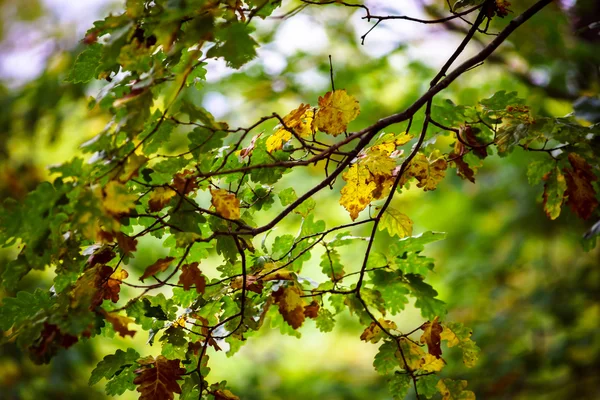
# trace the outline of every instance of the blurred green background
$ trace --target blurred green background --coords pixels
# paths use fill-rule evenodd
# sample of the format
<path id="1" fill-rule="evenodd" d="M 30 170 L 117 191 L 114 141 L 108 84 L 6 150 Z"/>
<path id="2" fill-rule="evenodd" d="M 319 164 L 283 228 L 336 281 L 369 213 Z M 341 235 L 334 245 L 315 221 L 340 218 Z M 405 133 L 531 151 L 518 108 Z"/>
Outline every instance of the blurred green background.
<path id="1" fill-rule="evenodd" d="M 548 221 L 541 207 L 542 186 L 530 187 L 526 176 L 527 164 L 546 155 L 516 150 L 509 158 L 488 157 L 476 177 L 476 185 L 449 175 L 434 193 L 412 190 L 394 199 L 394 206 L 413 218 L 415 234 L 430 230 L 448 232 L 448 239 L 430 246 L 425 252 L 437 260 L 432 282 L 450 309 L 449 318 L 473 327 L 473 337 L 483 352 L 477 367 L 465 369 L 457 353 L 447 349 L 445 376 L 469 380 L 469 387 L 482 399 L 600 399 L 600 251 L 583 252 L 581 236 L 599 216 L 585 224 L 565 209 L 558 221 Z M 285 114 L 302 102 L 313 103 L 330 88 L 328 55 L 332 55 L 336 88 L 344 88 L 361 102 L 361 116 L 349 127 L 358 129 L 407 106 L 427 89 L 430 80 L 459 42 L 468 25 L 459 20 L 448 25 L 427 26 L 404 21 L 382 22 L 360 45 L 360 37 L 373 25 L 362 18 L 364 11 L 335 5 L 307 8 L 290 19 L 269 19 L 255 23 L 260 44 L 259 58 L 237 72 L 217 63 L 208 64 L 208 83 L 186 94 L 231 126 L 244 126 L 273 111 Z M 110 117 L 86 106 L 106 82 L 77 85 L 64 82 L 65 75 L 82 46 L 81 39 L 94 20 L 121 9 L 121 2 L 102 0 L 75 2 L 67 0 L 0 0 L 0 198 L 22 198 L 39 182 L 50 178 L 47 167 L 78 155 L 78 147 L 101 130 Z M 488 62 L 459 79 L 435 101 L 449 98 L 459 104 L 471 105 L 499 90 L 518 91 L 536 116 L 561 116 L 575 111 L 584 122 L 600 122 L 600 51 L 600 3 L 596 0 L 572 0 L 553 3 L 514 34 Z M 301 330 L 302 338 L 285 336 L 267 327 L 231 359 L 222 353 L 211 354 L 211 381 L 227 380 L 243 399 L 388 399 L 387 388 L 371 366 L 377 346 L 359 341 L 361 328 L 351 315 L 342 315 L 333 333 L 321 334 L 310 320 Z M 149 347 L 141 333 L 133 339 L 100 336 L 59 353 L 49 366 L 36 366 L 12 344 L 0 346 L 0 399 L 105 399 L 102 383 L 89 388 L 87 378 L 98 361 L 118 348 L 135 347 L 142 354 L 159 354 L 161 349 Z M 366 3 L 373 13 L 430 17 L 447 15 L 444 1 L 373 0 Z M 338 203 L 341 181 L 332 190 L 318 194 L 316 214 L 330 226 L 348 222 L 348 215 Z M 166 252 L 159 241 L 142 240 L 130 268 L 142 267 Z M 300 193 L 318 181 L 322 164 L 289 174 L 285 179 Z M 52 286 L 53 272 L 31 272 L 13 291 Z M 419 312 L 410 307 L 396 318 L 400 330 L 412 330 L 423 322 Z M 353 272 L 365 248 L 357 246 L 342 254 L 347 272 Z M 489 32 L 496 32 L 533 1 L 514 1 L 513 14 L 492 24 Z M 303 275 L 320 279 L 319 254 L 315 253 Z M 494 36 L 478 35 L 465 54 L 472 55 Z M 6 248 L 0 254 L 1 268 L 8 268 L 16 253 Z M 435 146 L 448 150 L 452 140 L 440 133 Z M 298 221 L 291 218 L 277 229 L 296 231 Z M 284 1 L 280 15 L 298 5 L 295 1 Z M 136 398 L 137 393 L 127 392 L 122 399 Z M 385 237 L 376 246 L 388 246 Z"/>

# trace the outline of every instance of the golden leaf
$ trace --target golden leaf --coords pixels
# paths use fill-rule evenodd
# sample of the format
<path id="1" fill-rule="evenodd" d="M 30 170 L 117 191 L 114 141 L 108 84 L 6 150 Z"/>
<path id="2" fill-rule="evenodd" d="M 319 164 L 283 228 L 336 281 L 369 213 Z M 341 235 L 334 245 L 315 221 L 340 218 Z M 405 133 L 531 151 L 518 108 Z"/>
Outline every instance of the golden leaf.
<path id="1" fill-rule="evenodd" d="M 266 150 L 270 153 L 276 150 L 281 150 L 284 144 L 292 138 L 292 133 L 283 128 L 277 130 L 274 134 L 267 138 L 266 143 Z"/>
<path id="2" fill-rule="evenodd" d="M 336 136 L 346 131 L 347 125 L 357 117 L 360 111 L 358 101 L 352 96 L 347 94 L 345 90 L 334 90 L 336 91 L 326 93 L 324 97 L 319 97 L 319 108 L 316 114 L 312 125 L 317 129 L 329 134 Z"/>
<path id="3" fill-rule="evenodd" d="M 346 184 L 341 191 L 341 197 L 339 202 L 350 214 L 353 221 L 358 217 L 359 213 L 367 207 L 373 199 L 372 193 L 378 186 L 372 181 L 372 177 L 367 169 L 361 166 L 358 163 L 351 166 L 342 176 Z"/>
<path id="4" fill-rule="evenodd" d="M 125 185 L 122 184 L 115 181 L 110 181 L 104 189 L 104 197 L 102 201 L 103 206 L 108 213 L 116 215 L 127 213 L 133 208 L 135 207 L 135 202 L 137 198 L 137 195 L 129 193 Z"/>
<path id="5" fill-rule="evenodd" d="M 443 400 L 475 400 L 475 394 L 471 391 L 464 390 L 467 386 L 467 381 L 462 380 L 460 381 L 454 381 L 450 379 L 441 379 L 436 386 L 441 394 Z"/>
<path id="6" fill-rule="evenodd" d="M 211 201 L 216 210 L 217 213 L 225 218 L 232 220 L 236 220 L 240 218 L 240 202 L 233 193 L 229 193 L 228 191 L 223 189 L 219 189 L 215 190 L 211 189 L 210 192 L 212 196 L 212 200 Z"/>
<path id="7" fill-rule="evenodd" d="M 128 157 L 122 172 L 119 176 L 119 182 L 125 183 L 134 177 L 138 175 L 138 171 L 140 167 L 144 165 L 149 159 L 143 155 L 133 154 Z"/>
<path id="8" fill-rule="evenodd" d="M 420 368 L 420 370 L 426 373 L 431 372 L 436 372 L 440 371 L 444 368 L 445 364 L 444 360 L 442 358 L 438 358 L 433 355 L 429 354 L 425 354 L 423 363 Z"/>
<path id="9" fill-rule="evenodd" d="M 392 133 L 386 134 L 377 140 L 373 146 L 370 147 L 371 151 L 383 151 L 389 155 L 395 151 L 398 147 L 403 145 L 407 143 L 415 137 L 405 132 L 397 135 Z"/>
<path id="10" fill-rule="evenodd" d="M 297 109 L 293 110 L 283 118 L 283 125 L 272 135 L 267 139 L 266 144 L 267 151 L 271 152 L 282 149 L 283 145 L 292 138 L 291 130 L 299 136 L 302 137 L 307 137 L 313 134 L 312 127 L 313 117 L 314 113 L 309 104 L 301 104 Z"/>
<path id="11" fill-rule="evenodd" d="M 395 322 L 388 320 L 381 319 L 378 320 L 379 324 L 373 321 L 363 332 L 360 337 L 360 339 L 366 342 L 376 343 L 385 336 L 385 332 L 381 328 L 380 326 L 384 327 L 386 330 L 397 329 Z"/>

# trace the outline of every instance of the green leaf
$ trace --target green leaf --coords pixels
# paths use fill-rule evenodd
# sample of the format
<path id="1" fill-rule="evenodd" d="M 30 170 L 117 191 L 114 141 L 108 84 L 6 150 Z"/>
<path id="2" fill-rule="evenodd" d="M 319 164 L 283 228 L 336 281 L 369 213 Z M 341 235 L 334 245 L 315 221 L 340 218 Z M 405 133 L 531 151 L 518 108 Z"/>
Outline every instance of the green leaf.
<path id="1" fill-rule="evenodd" d="M 386 229 L 389 233 L 392 236 L 396 235 L 402 238 L 412 235 L 413 226 L 413 222 L 409 217 L 397 210 L 389 206 L 385 211 L 380 221 L 378 228 L 380 231 Z"/>
<path id="2" fill-rule="evenodd" d="M 528 180 L 530 185 L 536 185 L 540 183 L 545 175 L 549 173 L 556 165 L 555 160 L 550 157 L 544 157 L 543 159 L 534 161 L 530 163 L 527 170 L 527 174 Z"/>
<path id="3" fill-rule="evenodd" d="M 566 178 L 557 165 L 551 172 L 545 176 L 546 180 L 544 187 L 543 199 L 544 209 L 548 217 L 552 220 L 556 219 L 560 215 L 562 206 L 564 199 L 564 194 L 567 188 Z"/>
<path id="4" fill-rule="evenodd" d="M 103 378 L 110 379 L 126 365 L 135 363 L 140 357 L 139 353 L 132 348 L 128 348 L 126 352 L 118 350 L 112 355 L 105 356 L 103 360 L 98 363 L 96 367 L 92 372 L 88 383 L 90 386 L 96 384 Z"/>
<path id="5" fill-rule="evenodd" d="M 391 395 L 394 400 L 403 400 L 406 396 L 410 387 L 412 381 L 410 377 L 406 374 L 398 373 L 394 373 L 388 381 L 388 388 Z"/>
<path id="6" fill-rule="evenodd" d="M 437 384 L 440 378 L 434 374 L 432 375 L 428 375 L 419 377 L 417 381 L 417 389 L 420 395 L 428 399 L 433 397 L 438 391 Z"/>
<path id="7" fill-rule="evenodd" d="M 435 298 L 438 293 L 429 284 L 425 283 L 420 275 L 409 274 L 405 275 L 409 282 L 409 286 L 411 290 L 411 295 L 416 298 L 415 306 L 421 310 L 421 315 L 425 318 L 432 320 L 437 316 L 440 317 L 445 315 L 446 313 L 445 303 L 440 300 Z"/>
<path id="8" fill-rule="evenodd" d="M 3 299 L 0 308 L 0 329 L 5 331 L 9 329 L 14 325 L 24 321 L 34 316 L 41 310 L 47 310 L 52 304 L 49 293 L 40 289 L 36 289 L 33 293 L 22 291 L 17 293 L 16 297 L 8 297 Z"/>
<path id="9" fill-rule="evenodd" d="M 335 320 L 333 315 L 328 309 L 324 307 L 320 307 L 316 319 L 315 318 L 317 328 L 322 332 L 331 332 L 335 325 Z"/>
<path id="10" fill-rule="evenodd" d="M 257 43 L 250 35 L 254 29 L 248 25 L 240 22 L 235 22 L 217 31 L 216 36 L 217 44 L 207 52 L 208 57 L 223 57 L 229 67 L 235 68 L 239 68 L 246 63 L 251 60 L 256 56 L 256 49 Z"/>
<path id="11" fill-rule="evenodd" d="M 387 375 L 391 373 L 395 370 L 399 368 L 399 361 L 395 354 L 399 350 L 395 342 L 388 340 L 383 343 L 379 348 L 378 352 L 374 359 L 373 366 L 377 372 L 383 375 Z"/>
<path id="12" fill-rule="evenodd" d="M 96 77 L 99 66 L 102 59 L 102 55 L 103 45 L 95 43 L 86 48 L 83 52 L 79 54 L 65 81 L 76 83 L 84 83 L 88 82 Z"/>

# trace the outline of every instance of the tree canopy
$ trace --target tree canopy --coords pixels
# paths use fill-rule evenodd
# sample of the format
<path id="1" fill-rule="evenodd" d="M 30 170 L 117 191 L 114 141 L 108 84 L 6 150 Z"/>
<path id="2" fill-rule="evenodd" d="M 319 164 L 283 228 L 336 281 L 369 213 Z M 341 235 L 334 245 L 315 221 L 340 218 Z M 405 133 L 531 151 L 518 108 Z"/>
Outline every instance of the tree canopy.
<path id="1" fill-rule="evenodd" d="M 600 368 L 598 229 L 590 229 L 598 219 L 600 160 L 600 53 L 600 7 L 594 2 L 475 0 L 414 2 L 405 9 L 394 2 L 295 0 L 129 0 L 112 4 L 75 45 L 54 31 L 54 44 L 39 75 L 26 82 L 2 85 L 1 195 L 0 220 L 0 312 L 2 391 L 11 398 L 268 399 L 385 399 L 564 398 L 597 394 Z M 3 41 L 10 42 L 21 23 L 43 32 L 50 6 L 30 0 L 31 12 L 18 11 L 18 1 L 0 4 L 17 22 L 4 18 Z"/>

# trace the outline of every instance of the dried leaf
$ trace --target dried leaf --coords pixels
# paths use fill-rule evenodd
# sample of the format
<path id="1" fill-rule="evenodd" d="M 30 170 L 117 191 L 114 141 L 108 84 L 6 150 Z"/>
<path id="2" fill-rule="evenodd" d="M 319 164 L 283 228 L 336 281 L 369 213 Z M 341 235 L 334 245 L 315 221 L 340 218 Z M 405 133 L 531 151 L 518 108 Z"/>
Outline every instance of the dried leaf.
<path id="1" fill-rule="evenodd" d="M 421 327 L 423 333 L 420 339 L 420 343 L 426 343 L 428 348 L 428 353 L 440 359 L 442 353 L 441 346 L 441 339 L 440 335 L 443 331 L 443 327 L 438 323 L 438 317 L 435 317 L 433 321 L 424 323 Z"/>
<path id="2" fill-rule="evenodd" d="M 146 268 L 143 275 L 140 277 L 140 281 L 143 281 L 145 279 L 158 273 L 166 270 L 175 258 L 173 257 L 167 257 L 158 260 L 154 263 Z"/>
<path id="3" fill-rule="evenodd" d="M 573 169 L 565 168 L 566 188 L 567 203 L 573 211 L 582 219 L 588 219 L 599 205 L 595 190 L 592 183 L 598 180 L 591 167 L 582 157 L 574 153 L 570 153 L 568 156 L 569 161 Z"/>
<path id="4" fill-rule="evenodd" d="M 183 265 L 181 268 L 181 274 L 179 278 L 179 284 L 182 284 L 186 291 L 190 289 L 194 285 L 195 285 L 197 293 L 201 294 L 205 292 L 206 281 L 205 277 L 201 273 L 198 267 L 198 262 L 193 263 L 188 265 Z"/>
<path id="5" fill-rule="evenodd" d="M 134 379 L 133 383 L 138 385 L 137 391 L 141 393 L 140 400 L 174 400 L 174 393 L 181 394 L 181 388 L 177 380 L 181 379 L 186 370 L 180 367 L 180 359 L 170 360 L 161 355 L 156 358 L 150 357 L 138 361 L 143 367 L 135 371 L 138 376 Z"/>
<path id="6" fill-rule="evenodd" d="M 134 320 L 128 317 L 122 316 L 117 313 L 110 313 L 104 310 L 105 309 L 100 309 L 100 313 L 104 316 L 105 320 L 111 323 L 115 331 L 122 337 L 129 336 L 133 337 L 137 331 L 132 331 L 127 328 L 129 323 L 134 323 Z"/>
<path id="7" fill-rule="evenodd" d="M 211 189 L 210 192 L 212 196 L 212 200 L 211 201 L 216 210 L 217 213 L 223 217 L 232 220 L 236 220 L 240 218 L 240 202 L 238 198 L 233 193 L 229 193 L 228 191 L 223 189 L 219 189 L 215 190 Z"/>

